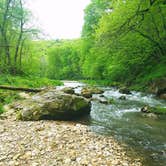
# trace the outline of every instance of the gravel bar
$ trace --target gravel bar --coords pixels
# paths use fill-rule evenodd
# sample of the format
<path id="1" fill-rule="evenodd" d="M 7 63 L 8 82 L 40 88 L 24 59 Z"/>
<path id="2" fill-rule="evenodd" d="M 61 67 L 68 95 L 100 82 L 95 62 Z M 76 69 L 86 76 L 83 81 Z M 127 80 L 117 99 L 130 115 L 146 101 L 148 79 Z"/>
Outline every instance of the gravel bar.
<path id="1" fill-rule="evenodd" d="M 127 156 L 125 149 L 115 140 L 111 137 L 102 136 L 94 133 L 89 130 L 88 126 L 76 123 L 71 122 L 55 121 L 37 121 L 33 122 L 29 121 L 27 122 L 7 120 L 0 120 L 0 166 L 141 166 L 141 160 L 137 158 L 134 159 Z"/>

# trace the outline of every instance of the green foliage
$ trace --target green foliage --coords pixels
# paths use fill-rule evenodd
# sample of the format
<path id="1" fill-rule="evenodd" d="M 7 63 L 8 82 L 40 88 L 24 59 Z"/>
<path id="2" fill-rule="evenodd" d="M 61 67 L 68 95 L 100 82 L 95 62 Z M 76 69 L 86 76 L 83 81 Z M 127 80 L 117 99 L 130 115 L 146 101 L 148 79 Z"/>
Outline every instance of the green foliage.
<path id="1" fill-rule="evenodd" d="M 0 114 L 4 112 L 3 106 L 0 102 Z"/>
<path id="2" fill-rule="evenodd" d="M 37 88 L 47 86 L 53 86 L 62 85 L 62 82 L 56 80 L 52 80 L 47 78 L 31 77 L 23 77 L 17 76 L 5 75 L 1 75 L 0 80 L 0 84 L 3 85 L 7 85 L 19 87 L 32 87 Z"/>
<path id="3" fill-rule="evenodd" d="M 22 0 L 4 0 L 0 2 L 0 73 L 23 74 L 22 73 L 24 72 L 22 68 L 24 65 L 23 60 L 24 62 L 27 58 L 28 41 L 32 39 L 32 35 L 36 33 L 37 31 L 33 29 L 27 28 L 29 26 L 25 26 L 28 22 L 30 18 L 30 14 L 28 10 L 24 7 L 24 1 Z"/>
<path id="4" fill-rule="evenodd" d="M 109 82 L 120 82 L 129 85 L 139 84 L 141 88 L 144 87 L 157 78 L 166 77 L 166 55 L 165 57 L 166 49 L 166 42 L 165 38 L 166 34 L 166 5 L 163 0 L 149 1 L 150 0 L 142 1 L 137 0 L 133 1 L 128 0 L 126 1 L 113 1 L 108 0 L 102 2 L 108 6 L 104 9 L 99 5 L 97 0 L 92 0 L 90 4 L 85 11 L 85 24 L 83 28 L 83 41 L 84 45 L 83 50 L 84 62 L 82 66 L 82 72 L 84 77 L 90 79 L 97 79 L 112 80 Z M 100 15 L 93 15 L 91 11 L 99 11 Z M 91 42 L 87 46 L 86 45 L 87 42 Z M 92 24 L 93 29 L 90 29 Z"/>
<path id="5" fill-rule="evenodd" d="M 111 104 L 116 104 L 116 103 L 115 99 L 112 98 L 108 100 L 108 103 Z"/>
<path id="6" fill-rule="evenodd" d="M 165 108 L 161 107 L 151 107 L 150 110 L 151 113 L 162 114 L 166 114 L 166 108 L 164 107 Z"/>
<path id="7" fill-rule="evenodd" d="M 101 81 L 95 81 L 104 85 L 117 84 L 116 82 L 120 82 L 120 84 L 126 84 L 139 89 L 148 85 L 151 81 L 166 76 L 166 4 L 164 0 L 147 0 L 143 1 L 137 0 L 132 1 L 130 0 L 92 0 L 85 10 L 85 21 L 83 26 L 81 39 L 73 40 L 58 40 L 32 41 L 32 36 L 36 35 L 38 31 L 33 29 L 26 29 L 26 24 L 30 18 L 30 14 L 24 7 L 22 0 L 2 0 L 0 4 L 0 73 L 14 74 L 20 75 L 24 77 L 11 78 L 11 76 L 0 78 L 0 84 L 2 79 L 8 79 L 4 81 L 9 85 L 34 87 L 47 86 L 54 84 L 53 82 L 44 78 L 46 77 L 52 79 L 75 79 L 98 80 L 103 80 Z"/>
<path id="8" fill-rule="evenodd" d="M 62 82 L 56 80 L 52 80 L 47 78 L 31 77 L 22 77 L 18 76 L 4 75 L 0 75 L 0 85 L 7 85 L 17 87 L 22 87 L 33 88 L 31 87 L 38 88 L 48 86 L 55 86 L 62 85 Z M 17 100 L 21 99 L 17 92 L 10 91 L 6 90 L 0 90 L 0 114 L 3 113 L 3 105 L 8 104 L 16 100 Z"/>
<path id="9" fill-rule="evenodd" d="M 5 91 L 1 90 L 0 93 L 0 103 L 3 104 L 1 103 L 6 104 L 13 102 L 11 101 L 15 100 L 20 99 L 20 98 L 17 92 L 7 91 Z"/>
<path id="10" fill-rule="evenodd" d="M 6 104 L 8 104 L 16 100 L 21 99 L 17 92 L 8 91 L 0 90 L 0 114 L 4 112 L 3 106 Z"/>
<path id="11" fill-rule="evenodd" d="M 95 85 L 104 86 L 113 86 L 118 87 L 123 85 L 118 82 L 113 82 L 110 80 L 81 80 L 81 82 L 88 84 L 92 86 L 97 86 Z"/>
<path id="12" fill-rule="evenodd" d="M 55 44 L 52 48 L 48 50 L 48 77 L 54 79 L 77 79 L 81 78 L 81 71 L 80 67 L 81 65 L 81 40 L 73 40 L 69 41 L 65 40 L 67 41 L 60 41 Z"/>
<path id="13" fill-rule="evenodd" d="M 103 14 L 106 13 L 110 3 L 110 1 L 106 0 L 101 0 L 103 1 L 97 0 L 92 0 L 90 4 L 85 10 L 85 18 L 84 16 L 85 21 L 82 32 L 82 36 L 84 39 L 84 37 L 89 39 L 89 37 L 93 37 L 94 31 L 95 33 L 96 28 L 98 25 L 98 23 Z"/>
<path id="14" fill-rule="evenodd" d="M 23 64 L 22 68 L 23 72 L 23 75 L 29 75 L 39 77 L 47 77 L 48 62 L 47 51 L 54 43 L 54 41 L 44 41 L 40 40 L 42 41 L 29 41 L 27 44 L 27 46 L 26 59 L 23 59 Z"/>

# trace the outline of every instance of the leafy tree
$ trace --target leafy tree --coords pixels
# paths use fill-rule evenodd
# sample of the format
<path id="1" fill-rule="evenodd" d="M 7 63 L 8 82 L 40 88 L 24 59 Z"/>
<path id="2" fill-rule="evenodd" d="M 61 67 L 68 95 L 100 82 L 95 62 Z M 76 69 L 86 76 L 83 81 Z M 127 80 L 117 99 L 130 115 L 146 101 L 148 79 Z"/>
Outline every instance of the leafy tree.
<path id="1" fill-rule="evenodd" d="M 58 41 L 53 47 L 48 50 L 48 61 L 49 67 L 48 74 L 49 78 L 60 79 L 76 79 L 81 78 L 81 66 L 80 68 L 81 62 L 81 42 L 82 41 L 78 40 L 68 41 Z"/>
<path id="2" fill-rule="evenodd" d="M 34 30 L 25 28 L 27 27 L 26 25 L 29 20 L 29 12 L 25 9 L 23 0 L 2 0 L 0 3 L 0 35 L 1 33 L 0 40 L 0 73 L 8 72 L 9 73 L 13 74 L 17 74 L 22 72 L 21 68 L 23 60 L 21 59 L 25 58 L 27 58 L 23 56 L 24 49 L 25 51 L 26 42 L 31 39 L 31 34 L 34 33 Z"/>
<path id="3" fill-rule="evenodd" d="M 92 21 L 92 20 L 86 18 L 92 18 L 95 16 L 86 11 L 95 11 L 94 7 L 97 1 L 92 1 L 85 11 L 89 14 L 85 16 L 85 23 L 84 27 L 83 32 L 87 38 L 83 38 L 85 42 L 83 49 L 88 51 L 84 51 L 84 61 L 82 69 L 84 74 L 87 78 L 96 79 L 109 79 L 113 81 L 118 81 L 125 82 L 129 84 L 133 83 L 138 78 L 147 77 L 148 73 L 154 72 L 153 67 L 159 67 L 157 64 L 159 63 L 164 64 L 166 60 L 165 54 L 166 50 L 166 31 L 165 27 L 166 21 L 166 15 L 165 11 L 166 7 L 165 1 L 161 0 L 148 0 L 144 1 L 136 0 L 135 1 L 127 0 L 125 1 L 121 0 L 115 1 L 114 0 L 110 1 L 102 2 L 107 4 L 105 9 L 100 12 L 101 15 Z M 166 72 L 163 70 L 159 77 L 166 76 Z M 92 24 L 89 22 L 92 22 L 93 28 L 84 28 Z M 90 40 L 90 46 L 85 44 Z"/>

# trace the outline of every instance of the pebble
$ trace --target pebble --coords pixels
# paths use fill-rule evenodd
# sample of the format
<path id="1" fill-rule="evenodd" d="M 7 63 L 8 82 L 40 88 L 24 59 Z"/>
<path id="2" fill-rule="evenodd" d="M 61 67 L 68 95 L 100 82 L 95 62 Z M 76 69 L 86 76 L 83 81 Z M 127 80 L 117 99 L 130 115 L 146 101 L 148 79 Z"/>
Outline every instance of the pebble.
<path id="1" fill-rule="evenodd" d="M 126 166 L 142 166 L 141 160 L 138 158 L 131 158 L 127 156 L 125 149 L 115 140 L 111 137 L 101 136 L 91 132 L 87 126 L 80 124 L 76 124 L 72 122 L 46 121 L 25 122 L 8 120 L 0 120 L 0 166 L 17 166 L 44 166 L 48 165 L 53 166 L 57 165 L 60 166 L 111 166 L 119 165 Z"/>

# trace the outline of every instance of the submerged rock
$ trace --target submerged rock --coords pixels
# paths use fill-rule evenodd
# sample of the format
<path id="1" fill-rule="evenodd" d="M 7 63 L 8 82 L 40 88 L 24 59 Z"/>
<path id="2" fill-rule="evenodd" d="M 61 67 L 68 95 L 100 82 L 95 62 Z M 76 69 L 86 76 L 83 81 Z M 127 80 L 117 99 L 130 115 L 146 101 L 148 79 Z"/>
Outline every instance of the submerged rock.
<path id="1" fill-rule="evenodd" d="M 143 116 L 149 118 L 154 119 L 158 119 L 158 116 L 156 114 L 152 113 L 147 113 L 149 114 L 145 113 L 144 112 Z"/>
<path id="2" fill-rule="evenodd" d="M 90 102 L 86 99 L 82 97 L 74 95 L 68 94 L 66 94 L 60 91 L 52 90 L 51 92 L 50 90 L 46 92 L 42 92 L 35 95 L 30 99 L 28 99 L 12 104 L 12 108 L 17 111 L 17 119 L 22 120 L 35 120 L 48 119 L 65 120 L 69 120 L 77 118 L 84 115 L 89 114 L 90 110 Z"/>
<path id="3" fill-rule="evenodd" d="M 126 100 L 126 96 L 120 96 L 119 99 L 122 100 Z"/>
<path id="4" fill-rule="evenodd" d="M 104 97 L 106 96 L 102 94 L 98 97 Z"/>
<path id="5" fill-rule="evenodd" d="M 93 94 L 102 94 L 104 91 L 102 89 L 91 87 L 84 87 L 81 91 L 81 95 L 86 98 L 91 98 Z"/>
<path id="6" fill-rule="evenodd" d="M 113 99 L 109 99 L 105 97 L 99 97 L 101 96 L 97 97 L 94 97 L 90 100 L 92 101 L 96 101 L 102 104 L 115 104 L 115 100 Z"/>
<path id="7" fill-rule="evenodd" d="M 127 88 L 125 87 L 123 87 L 119 89 L 119 92 L 123 94 L 131 94 L 130 90 Z"/>

